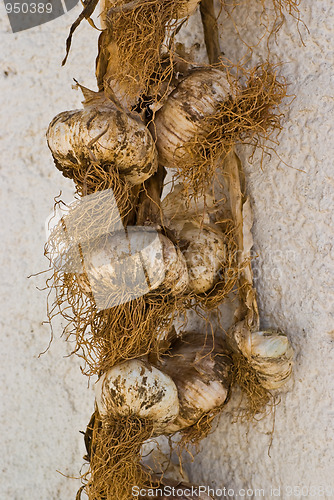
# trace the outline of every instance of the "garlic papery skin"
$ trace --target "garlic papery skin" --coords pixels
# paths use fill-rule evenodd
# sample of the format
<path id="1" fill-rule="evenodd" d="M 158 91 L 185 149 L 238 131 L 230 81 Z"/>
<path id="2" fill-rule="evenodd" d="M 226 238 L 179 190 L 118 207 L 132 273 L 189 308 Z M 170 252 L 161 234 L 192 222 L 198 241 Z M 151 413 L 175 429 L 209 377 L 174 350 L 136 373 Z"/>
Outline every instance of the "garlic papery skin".
<path id="1" fill-rule="evenodd" d="M 113 367 L 98 380 L 95 385 L 95 391 L 97 407 L 101 416 L 112 416 L 117 419 L 117 416 L 126 416 L 133 415 L 140 418 L 152 420 L 155 433 L 159 433 L 163 431 L 165 427 L 175 419 L 179 412 L 179 405 L 177 388 L 171 377 L 156 368 L 141 360 L 135 359 L 120 364 Z"/>
<path id="2" fill-rule="evenodd" d="M 188 289 L 192 292 L 198 294 L 204 293 L 210 290 L 219 279 L 219 272 L 226 262 L 227 252 L 224 235 L 210 226 L 201 225 L 193 222 L 185 223 L 179 234 L 181 248 L 187 264 L 189 279 Z"/>
<path id="3" fill-rule="evenodd" d="M 164 269 L 165 273 L 163 284 L 164 288 L 170 290 L 175 296 L 183 293 L 188 289 L 189 283 L 189 274 L 186 260 L 179 248 L 175 246 L 167 237 L 160 235 L 162 243 L 164 263 L 165 265 Z"/>
<path id="4" fill-rule="evenodd" d="M 92 103 L 86 104 L 82 110 L 65 111 L 57 115 L 50 124 L 47 133 L 47 141 L 57 166 L 62 172 L 64 176 L 72 178 L 75 171 L 79 165 L 85 165 L 88 170 L 89 165 L 94 163 L 106 168 L 110 166 L 116 168 L 121 175 L 133 184 L 141 184 L 157 170 L 157 154 L 153 139 L 149 131 L 140 120 L 122 110 L 107 98 L 96 98 Z"/>
<path id="5" fill-rule="evenodd" d="M 169 95 L 162 108 L 157 111 L 154 121 L 150 127 L 152 134 L 155 138 L 160 161 L 166 168 L 178 168 L 183 163 L 193 162 L 192 154 L 184 147 L 187 143 L 191 144 L 199 135 L 204 135 L 210 131 L 209 126 L 203 123 L 204 119 L 214 115 L 217 111 L 219 104 L 228 98 L 230 91 L 230 85 L 223 71 L 213 68 L 193 70 L 191 74 L 181 81 L 174 91 Z"/>
<path id="6" fill-rule="evenodd" d="M 197 333 L 190 333 L 175 342 L 170 351 L 169 355 L 163 355 L 158 363 L 158 368 L 170 375 L 177 387 L 180 407 L 180 411 L 175 421 L 168 425 L 166 432 L 173 433 L 193 425 L 207 412 L 215 411 L 223 405 L 228 398 L 230 389 L 232 361 L 226 346 L 222 341 Z"/>
<path id="7" fill-rule="evenodd" d="M 175 295 L 182 294 L 188 288 L 188 271 L 185 258 L 169 239 L 153 228 L 145 227 L 128 226 L 126 232 L 122 231 L 116 232 L 99 239 L 101 243 L 91 243 L 87 245 L 81 245 L 81 251 L 85 273 L 79 276 L 79 282 L 84 293 L 92 294 L 98 309 L 106 309 L 142 296 L 156 289 L 161 285 L 165 291 Z"/>
<path id="8" fill-rule="evenodd" d="M 277 357 L 282 356 L 286 353 L 289 348 L 289 341 L 287 337 L 282 333 L 278 331 L 272 330 L 264 331 L 252 332 L 251 337 L 251 355 L 257 357 L 266 357 L 273 358 Z"/>
<path id="9" fill-rule="evenodd" d="M 259 379 L 263 387 L 269 390 L 273 390 L 278 389 L 283 386 L 290 377 L 292 372 L 293 360 L 293 350 L 288 338 L 285 334 L 279 331 L 271 330 L 255 332 L 251 333 L 251 353 L 250 362 L 252 366 L 256 371 Z"/>

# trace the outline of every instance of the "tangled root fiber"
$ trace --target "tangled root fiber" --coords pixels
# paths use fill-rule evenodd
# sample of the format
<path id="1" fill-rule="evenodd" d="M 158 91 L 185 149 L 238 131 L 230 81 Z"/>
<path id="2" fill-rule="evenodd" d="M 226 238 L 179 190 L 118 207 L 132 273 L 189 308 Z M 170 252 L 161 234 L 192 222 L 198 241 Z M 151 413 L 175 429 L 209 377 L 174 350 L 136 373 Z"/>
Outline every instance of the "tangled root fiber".
<path id="1" fill-rule="evenodd" d="M 219 416 L 223 408 L 227 402 L 227 401 L 220 407 L 218 407 L 202 415 L 200 419 L 193 425 L 181 431 L 180 432 L 180 439 L 177 444 L 178 453 L 179 457 L 183 451 L 189 451 L 190 446 L 194 446 L 197 453 L 199 450 L 199 446 L 201 441 L 207 437 L 213 430 L 213 424 L 216 417 Z"/>
<path id="2" fill-rule="evenodd" d="M 245 395 L 247 399 L 245 408 L 239 408 L 238 418 L 245 421 L 249 421 L 263 417 L 271 413 L 273 408 L 277 402 L 271 392 L 263 387 L 260 382 L 254 369 L 247 360 L 241 353 L 233 353 L 232 356 L 233 360 L 232 377 L 232 386 L 237 384 Z"/>
<path id="3" fill-rule="evenodd" d="M 109 202 L 110 219 L 122 217 L 123 220 L 126 220 L 131 212 L 134 211 L 134 205 L 136 201 L 136 197 L 139 190 L 138 186 L 134 186 L 120 175 L 114 165 L 99 165 L 93 162 L 88 165 L 78 164 L 75 169 L 65 169 L 56 161 L 57 168 L 62 171 L 64 176 L 73 180 L 76 188 L 76 194 L 80 197 L 100 193 L 98 200 L 98 205 L 94 208 L 103 207 L 103 190 L 107 198 L 108 193 L 112 193 L 116 203 L 113 207 Z M 91 205 L 90 210 L 95 207 Z M 83 218 L 86 214 L 82 213 Z M 76 212 L 76 217 L 79 215 Z"/>
<path id="4" fill-rule="evenodd" d="M 261 26 L 263 26 L 265 30 L 260 39 L 265 38 L 268 42 L 272 35 L 277 35 L 286 20 L 286 13 L 297 21 L 297 23 L 301 22 L 304 24 L 301 19 L 299 6 L 300 4 L 300 0 L 260 0 L 262 6 L 262 10 L 259 14 L 261 18 Z M 231 18 L 236 30 L 237 35 L 242 42 L 252 51 L 256 45 L 251 45 L 245 41 L 243 39 L 240 35 L 237 17 L 232 15 L 234 11 L 238 6 L 241 10 L 245 4 L 245 0 L 235 0 L 232 4 L 228 4 L 223 0 L 221 0 L 221 9 L 225 11 L 229 18 Z M 267 13 L 270 1 L 273 7 L 273 15 L 268 16 Z"/>
<path id="5" fill-rule="evenodd" d="M 266 63 L 245 73 L 246 83 L 242 88 L 232 76 L 230 70 L 225 68 L 231 89 L 231 94 L 227 100 L 219 104 L 215 114 L 203 119 L 201 127 L 204 133 L 199 133 L 194 139 L 184 144 L 181 153 L 184 158 L 180 163 L 177 174 L 182 180 L 186 187 L 197 193 L 202 193 L 211 182 L 219 165 L 233 148 L 237 142 L 251 145 L 255 148 L 259 146 L 265 149 L 265 141 L 270 140 L 274 142 L 272 135 L 282 130 L 281 121 L 284 115 L 278 111 L 282 101 L 287 95 L 287 85 L 285 81 L 279 79 L 271 64 Z"/>
<path id="6" fill-rule="evenodd" d="M 157 289 L 143 296 L 101 311 L 97 308 L 94 299 L 82 292 L 82 285 L 76 274 L 66 273 L 59 273 L 55 271 L 50 283 L 49 287 L 55 291 L 56 297 L 48 312 L 50 324 L 55 316 L 59 314 L 66 320 L 67 324 L 64 331 L 67 340 L 74 340 L 75 346 L 73 350 L 84 362 L 84 371 L 87 375 L 98 374 L 123 361 L 140 357 L 149 353 L 157 357 L 168 348 L 164 339 L 165 335 L 169 330 L 174 319 L 185 310 L 183 299 L 163 289 Z"/>
<path id="7" fill-rule="evenodd" d="M 97 80 L 100 89 L 115 85 L 128 97 L 137 99 L 140 94 L 147 95 L 155 88 L 156 96 L 162 81 L 171 80 L 173 76 L 173 64 L 172 60 L 173 44 L 173 35 L 183 23 L 177 20 L 180 2 L 175 0 L 139 0 L 127 3 L 120 0 L 105 13 L 107 28 L 100 36 L 99 45 L 99 55 L 97 61 Z M 165 64 L 167 60 L 162 53 L 163 45 L 170 50 L 169 64 Z"/>
<path id="8" fill-rule="evenodd" d="M 85 439 L 87 454 L 85 458 L 90 462 L 89 470 L 82 478 L 84 485 L 78 492 L 77 500 L 81 499 L 81 492 L 85 491 L 88 496 L 89 500 L 128 500 L 132 495 L 132 486 L 142 487 L 150 483 L 150 474 L 140 465 L 141 455 L 141 447 L 145 440 L 149 439 L 153 433 L 153 422 L 147 419 L 143 419 L 133 415 L 125 416 L 100 416 L 96 409 L 87 428 Z"/>
<path id="9" fill-rule="evenodd" d="M 62 206 L 66 209 L 61 209 L 63 215 L 55 226 L 53 227 L 45 247 L 45 254 L 49 259 L 52 264 L 56 264 L 57 257 L 62 262 L 58 264 L 58 268 L 63 264 L 63 268 L 71 271 L 81 269 L 83 267 L 81 263 L 83 253 L 93 251 L 95 247 L 101 246 L 103 239 L 108 237 L 118 231 L 123 231 L 122 219 L 126 217 L 130 209 L 130 197 L 123 197 L 120 188 L 118 191 L 110 190 L 98 191 L 91 195 L 80 198 L 76 198 L 74 202 L 69 206 L 60 200 L 56 198 L 54 209 L 54 214 L 57 215 L 57 208 Z"/>
<path id="10" fill-rule="evenodd" d="M 276 15 L 276 19 L 274 32 L 277 33 L 284 23 L 285 15 L 287 13 L 298 21 L 300 20 L 300 9 L 299 11 L 300 0 L 272 0 L 272 1 Z M 264 6 L 265 0 L 261 0 L 261 1 Z"/>

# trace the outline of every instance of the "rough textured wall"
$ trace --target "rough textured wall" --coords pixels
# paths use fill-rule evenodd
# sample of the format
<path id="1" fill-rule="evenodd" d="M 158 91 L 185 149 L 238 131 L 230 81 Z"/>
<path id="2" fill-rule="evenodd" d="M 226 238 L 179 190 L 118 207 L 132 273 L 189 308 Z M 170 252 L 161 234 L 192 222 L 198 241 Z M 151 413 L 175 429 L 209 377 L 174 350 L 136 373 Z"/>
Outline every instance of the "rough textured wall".
<path id="1" fill-rule="evenodd" d="M 295 21 L 288 17 L 276 41 L 270 41 L 271 58 L 286 63 L 278 70 L 290 83 L 289 92 L 297 96 L 286 115 L 279 145 L 270 159 L 266 156 L 261 170 L 259 155 L 248 165 L 249 150 L 239 150 L 245 162 L 248 188 L 253 204 L 255 219 L 253 234 L 258 258 L 254 261 L 262 325 L 282 328 L 289 334 L 296 352 L 294 377 L 275 412 L 275 430 L 270 450 L 272 416 L 254 425 L 233 423 L 233 409 L 237 403 L 237 394 L 232 400 L 214 432 L 201 444 L 201 453 L 186 467 L 193 482 L 234 489 L 236 499 L 240 488 L 264 488 L 266 500 L 271 498 L 270 487 L 281 487 L 280 498 L 331 498 L 334 494 L 332 446 L 333 438 L 333 320 L 334 302 L 333 279 L 333 203 L 334 181 L 332 172 L 333 142 L 331 127 L 333 120 L 333 8 L 330 0 L 304 1 L 300 7 L 309 32 L 299 25 L 305 45 L 301 42 Z M 72 52 L 66 67 L 60 68 L 68 28 L 80 9 L 41 27 L 14 35 L 9 33 L 2 3 L 0 9 L 1 64 L 0 68 L 1 98 L 0 165 L 2 218 L 1 239 L 1 373 L 2 403 L 1 407 L 2 463 L 1 498 L 17 500 L 73 499 L 80 481 L 65 478 L 56 471 L 72 476 L 77 475 L 82 464 L 83 440 L 78 431 L 84 429 L 93 408 L 93 394 L 80 372 L 78 359 L 65 357 L 71 348 L 59 339 L 60 324 L 55 326 L 55 339 L 49 351 L 38 359 L 38 354 L 48 346 L 50 329 L 44 324 L 46 294 L 37 290 L 36 285 L 43 286 L 43 277 L 28 280 L 27 276 L 48 267 L 42 251 L 45 239 L 44 222 L 52 208 L 53 198 L 62 190 L 68 198 L 72 187 L 54 167 L 44 139 L 44 133 L 51 118 L 60 111 L 77 107 L 81 99 L 79 93 L 71 90 L 72 77 L 94 89 L 93 65 L 96 52 L 96 33 L 87 25 L 81 26 L 74 38 Z M 261 4 L 256 0 L 244 0 L 233 13 L 242 37 L 251 45 L 255 45 L 261 26 L 259 15 Z M 223 13 L 221 18 L 222 45 L 226 58 L 238 61 L 246 52 L 245 46 L 236 38 L 232 20 Z M 181 36 L 189 44 L 202 39 L 196 16 Z M 267 57 L 265 44 L 261 41 L 250 56 L 249 64 L 256 64 Z M 303 489 L 302 494 L 289 495 L 288 486 L 332 488 L 332 494 Z"/>

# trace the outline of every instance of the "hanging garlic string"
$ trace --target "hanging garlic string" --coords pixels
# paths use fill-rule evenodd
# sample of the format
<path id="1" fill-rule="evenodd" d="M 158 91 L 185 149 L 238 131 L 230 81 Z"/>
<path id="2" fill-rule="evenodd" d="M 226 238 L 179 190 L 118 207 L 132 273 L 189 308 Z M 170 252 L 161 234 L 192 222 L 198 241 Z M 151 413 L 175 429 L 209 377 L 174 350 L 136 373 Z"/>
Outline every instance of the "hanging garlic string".
<path id="1" fill-rule="evenodd" d="M 272 397 L 270 391 L 280 388 L 289 378 L 292 372 L 293 350 L 287 337 L 283 332 L 271 329 L 264 331 L 259 331 L 260 321 L 256 297 L 256 291 L 253 287 L 253 274 L 251 266 L 251 249 L 253 245 L 251 230 L 253 219 L 249 198 L 245 195 L 244 180 L 241 162 L 233 151 L 224 160 L 224 171 L 229 187 L 231 212 L 234 219 L 239 250 L 238 260 L 239 268 L 239 306 L 235 313 L 235 322 L 227 333 L 227 337 L 234 352 L 235 380 L 248 396 L 249 400 L 249 408 L 246 412 L 247 417 L 251 417 L 263 410 Z"/>

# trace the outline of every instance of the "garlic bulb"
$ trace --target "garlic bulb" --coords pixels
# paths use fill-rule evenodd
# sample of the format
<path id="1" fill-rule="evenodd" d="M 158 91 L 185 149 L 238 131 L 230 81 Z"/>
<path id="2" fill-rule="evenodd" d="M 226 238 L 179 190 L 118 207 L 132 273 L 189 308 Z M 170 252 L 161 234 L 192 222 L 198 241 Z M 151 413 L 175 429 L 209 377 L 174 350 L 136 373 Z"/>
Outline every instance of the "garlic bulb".
<path id="1" fill-rule="evenodd" d="M 222 341 L 196 333 L 189 333 L 182 338 L 178 339 L 172 347 L 169 355 L 162 356 L 157 366 L 174 380 L 178 391 L 180 411 L 176 419 L 167 426 L 166 432 L 176 432 L 194 424 L 206 413 L 215 410 L 224 404 L 229 395 L 231 380 L 231 368 L 232 362 L 227 348 Z"/>
<path id="2" fill-rule="evenodd" d="M 102 376 L 95 385 L 96 401 L 100 415 L 112 415 L 112 417 L 133 415 L 140 418 L 152 420 L 155 434 L 163 431 L 168 424 L 175 420 L 179 412 L 179 406 L 177 389 L 172 379 L 167 375 L 153 366 L 149 365 L 143 361 L 137 359 L 128 361 L 115 366 Z"/>
<path id="3" fill-rule="evenodd" d="M 179 234 L 185 223 L 191 221 L 208 224 L 210 223 L 210 213 L 215 212 L 216 210 L 216 202 L 215 198 L 212 194 L 208 193 L 195 199 L 191 189 L 186 190 L 183 182 L 175 185 L 172 191 L 166 195 L 161 204 L 163 215 L 169 228 L 174 230 Z"/>
<path id="4" fill-rule="evenodd" d="M 187 143 L 192 143 L 198 135 L 207 133 L 211 130 L 203 124 L 203 119 L 207 118 L 216 113 L 219 104 L 228 98 L 230 90 L 229 83 L 224 72 L 213 68 L 207 69 L 197 69 L 184 79 L 169 96 L 164 105 L 156 114 L 154 121 L 150 129 L 156 140 L 156 145 L 161 162 L 165 167 L 176 168 L 183 162 L 193 162 L 192 154 L 183 147 Z"/>
<path id="5" fill-rule="evenodd" d="M 187 241 L 187 245 L 183 253 L 186 260 L 189 276 L 189 290 L 198 294 L 206 292 L 212 288 L 219 278 L 219 271 L 226 260 L 226 248 L 223 236 L 213 231 L 208 227 L 204 227 L 200 228 L 193 223 L 189 223 L 183 229 L 181 233 L 181 238 Z"/>
<path id="6" fill-rule="evenodd" d="M 217 230 L 208 225 L 203 225 L 193 222 L 184 223 L 183 229 L 178 233 L 180 240 L 180 246 L 186 261 L 189 275 L 189 282 L 188 289 L 196 294 L 200 294 L 209 291 L 219 279 L 219 272 L 226 261 L 226 248 L 224 235 Z"/>
<path id="7" fill-rule="evenodd" d="M 97 94 L 96 98 L 88 99 L 84 104 L 84 109 L 80 110 L 65 111 L 57 115 L 50 124 L 47 133 L 48 145 L 53 155 L 57 167 L 62 171 L 64 176 L 72 178 L 75 171 L 79 165 L 84 165 L 88 168 L 90 164 L 97 164 L 102 167 L 110 165 L 117 168 L 120 174 L 133 184 L 141 184 L 157 170 L 157 156 L 153 139 L 149 131 L 140 120 L 118 108 L 114 103 L 102 95 Z"/>
<path id="8" fill-rule="evenodd" d="M 105 309 L 128 301 L 141 296 L 163 285 L 164 289 L 170 291 L 175 295 L 183 293 L 188 285 L 188 273 L 185 259 L 180 250 L 166 237 L 152 228 L 146 227 L 128 227 L 127 232 L 121 231 L 113 233 L 103 238 L 101 243 L 85 245 L 81 245 L 84 264 L 85 274 L 79 275 L 78 280 L 83 292 L 87 294 L 93 294 L 98 309 Z"/>
<path id="9" fill-rule="evenodd" d="M 246 327 L 244 322 L 239 323 L 231 330 L 232 336 L 230 341 L 233 348 L 243 354 L 255 370 L 258 378 L 261 384 L 265 389 L 272 390 L 280 388 L 289 378 L 292 372 L 293 356 L 293 349 L 286 335 L 282 332 L 271 329 L 263 331 L 256 331 L 252 332 Z"/>
<path id="10" fill-rule="evenodd" d="M 251 335 L 251 364 L 256 371 L 259 379 L 264 387 L 268 389 L 278 389 L 285 383 L 292 373 L 293 350 L 287 336 L 281 332 L 272 330 L 267 331 L 253 332 Z"/>
<path id="11" fill-rule="evenodd" d="M 226 262 L 227 254 L 226 238 L 223 233 L 218 227 L 211 223 L 211 218 L 217 210 L 215 197 L 209 193 L 195 198 L 191 190 L 186 190 L 184 185 L 181 183 L 176 185 L 173 189 L 164 199 L 161 205 L 166 225 L 173 230 L 180 243 L 180 247 L 186 260 L 189 274 L 189 291 L 199 294 L 209 291 L 219 279 L 219 272 Z"/>

